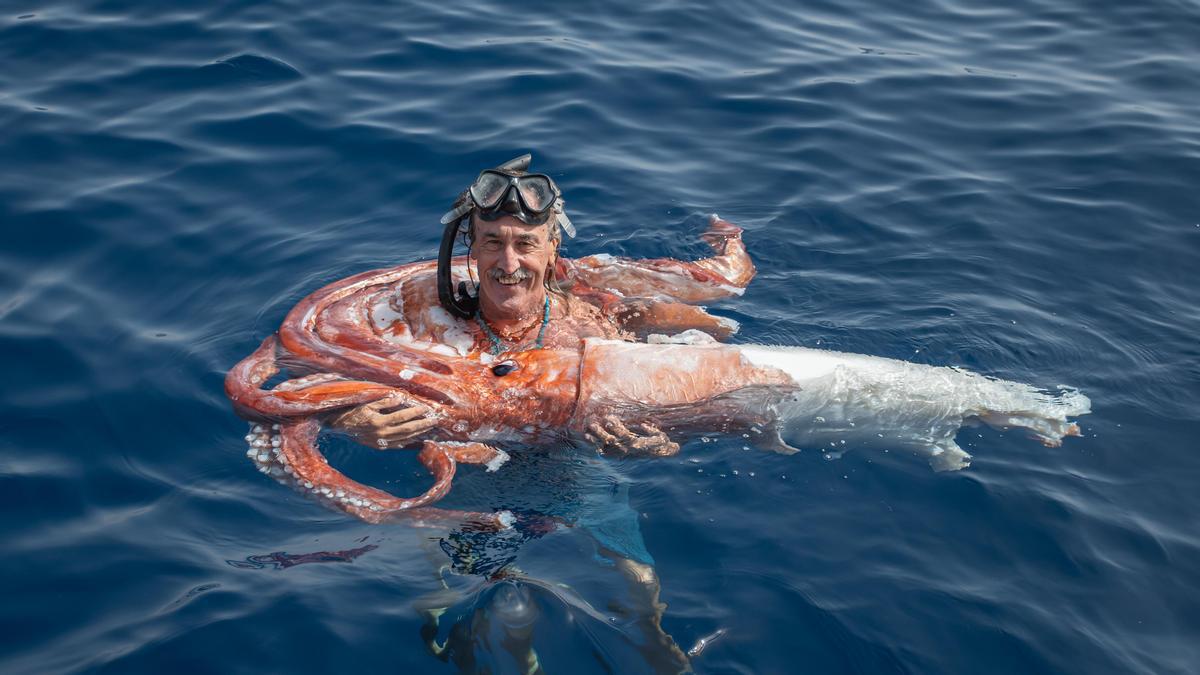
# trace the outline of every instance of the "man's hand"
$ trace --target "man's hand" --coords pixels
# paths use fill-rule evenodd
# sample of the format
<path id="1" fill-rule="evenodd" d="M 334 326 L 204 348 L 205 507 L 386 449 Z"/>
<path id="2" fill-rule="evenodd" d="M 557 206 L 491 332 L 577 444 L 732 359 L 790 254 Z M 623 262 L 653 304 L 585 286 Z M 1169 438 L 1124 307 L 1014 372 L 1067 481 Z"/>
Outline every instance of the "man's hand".
<path id="1" fill-rule="evenodd" d="M 615 417 L 610 415 L 600 420 L 589 423 L 586 438 L 597 446 L 602 453 L 620 456 L 653 456 L 666 457 L 678 453 L 680 446 L 671 440 L 666 434 L 656 427 L 647 423 L 637 425 L 640 433 L 631 430 Z"/>
<path id="2" fill-rule="evenodd" d="M 351 409 L 333 418 L 329 424 L 353 435 L 363 444 L 382 449 L 395 449 L 410 444 L 421 435 L 436 425 L 436 420 L 428 416 L 430 409 L 401 395 L 395 395 Z"/>

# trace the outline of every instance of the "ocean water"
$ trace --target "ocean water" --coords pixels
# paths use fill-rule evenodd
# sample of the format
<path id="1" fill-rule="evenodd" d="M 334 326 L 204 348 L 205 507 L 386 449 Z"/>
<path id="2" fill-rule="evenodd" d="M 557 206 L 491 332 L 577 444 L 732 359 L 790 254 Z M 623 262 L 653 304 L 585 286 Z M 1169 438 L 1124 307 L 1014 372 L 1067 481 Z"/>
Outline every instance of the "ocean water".
<path id="1" fill-rule="evenodd" d="M 1200 673 L 1200 346 L 1200 6 L 1191 0 L 1128 3 L 946 0 L 819 2 L 393 3 L 30 1 L 0 2 L 0 518 L 0 672 L 516 672 L 531 643 L 546 673 L 647 672 L 667 668 L 607 546 L 653 559 L 665 607 L 660 626 L 684 649 L 723 629 L 691 664 L 705 673 Z M 966 429 L 958 440 L 976 459 L 966 471 L 939 475 L 910 453 L 854 452 L 829 460 L 815 447 L 789 457 L 749 449 L 739 436 L 694 441 L 669 460 L 606 460 L 581 447 L 521 454 L 496 474 L 464 469 L 447 503 L 478 509 L 569 515 L 577 526 L 497 534 L 364 525 L 290 492 L 258 474 L 244 456 L 244 426 L 225 401 L 221 378 L 308 292 L 351 273 L 435 256 L 441 213 L 478 171 L 526 151 L 560 183 L 579 234 L 565 254 L 698 257 L 706 213 L 740 223 L 760 274 L 743 297 L 710 308 L 743 324 L 736 341 L 829 348 L 953 366 L 1045 387 L 1075 385 L 1094 401 L 1081 437 L 1049 450 L 1014 434 Z M 379 455 L 331 436 L 326 453 L 352 474 L 407 495 L 428 481 L 410 454 Z"/>

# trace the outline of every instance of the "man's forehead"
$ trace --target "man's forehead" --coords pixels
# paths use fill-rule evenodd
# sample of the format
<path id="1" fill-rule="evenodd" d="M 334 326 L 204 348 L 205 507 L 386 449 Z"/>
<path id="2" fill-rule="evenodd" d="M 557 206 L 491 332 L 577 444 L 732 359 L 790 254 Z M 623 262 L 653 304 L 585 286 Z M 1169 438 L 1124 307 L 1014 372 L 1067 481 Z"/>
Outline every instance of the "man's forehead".
<path id="1" fill-rule="evenodd" d="M 487 237 L 498 237 L 509 236 L 524 239 L 528 238 L 545 239 L 548 235 L 548 227 L 544 225 L 529 225 L 515 218 L 506 218 L 501 220 L 491 221 L 476 221 L 474 225 L 476 236 L 480 238 Z"/>

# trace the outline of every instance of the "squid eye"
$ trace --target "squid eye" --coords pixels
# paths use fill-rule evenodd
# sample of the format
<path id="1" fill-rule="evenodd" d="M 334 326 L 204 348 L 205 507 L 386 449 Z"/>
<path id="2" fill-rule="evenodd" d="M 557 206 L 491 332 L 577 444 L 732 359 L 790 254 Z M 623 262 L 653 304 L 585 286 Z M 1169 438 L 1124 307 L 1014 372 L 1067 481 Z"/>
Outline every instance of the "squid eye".
<path id="1" fill-rule="evenodd" d="M 518 369 L 519 367 L 514 361 L 504 361 L 492 367 L 493 374 L 498 377 L 503 377 Z"/>

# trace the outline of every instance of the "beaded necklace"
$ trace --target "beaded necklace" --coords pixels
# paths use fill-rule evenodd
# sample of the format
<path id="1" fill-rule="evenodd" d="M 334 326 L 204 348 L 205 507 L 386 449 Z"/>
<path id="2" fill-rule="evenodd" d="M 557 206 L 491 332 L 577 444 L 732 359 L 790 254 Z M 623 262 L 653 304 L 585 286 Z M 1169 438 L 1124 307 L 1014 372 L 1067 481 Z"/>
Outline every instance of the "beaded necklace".
<path id="1" fill-rule="evenodd" d="M 483 317 L 481 311 L 477 310 L 475 318 L 490 342 L 490 352 L 494 357 L 511 350 L 504 347 L 505 343 L 491 328 Z M 548 294 L 545 299 L 543 315 L 537 337 L 534 345 L 531 349 L 542 349 L 544 334 L 549 320 L 550 312 L 550 300 Z M 516 351 L 526 351 L 526 349 Z M 513 347 L 518 346 L 514 343 Z"/>

